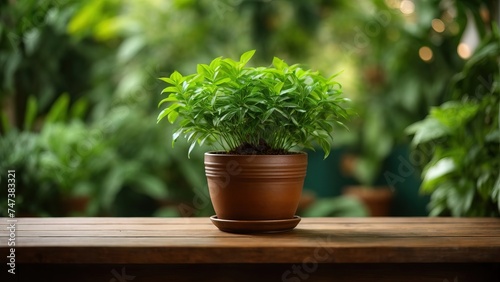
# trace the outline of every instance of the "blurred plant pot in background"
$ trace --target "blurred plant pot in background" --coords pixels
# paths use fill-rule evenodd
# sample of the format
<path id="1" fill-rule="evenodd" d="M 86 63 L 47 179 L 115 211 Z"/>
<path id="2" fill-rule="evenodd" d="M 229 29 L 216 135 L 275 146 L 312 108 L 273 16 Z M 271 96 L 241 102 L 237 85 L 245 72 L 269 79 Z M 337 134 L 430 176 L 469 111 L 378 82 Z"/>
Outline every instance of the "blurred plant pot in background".
<path id="1" fill-rule="evenodd" d="M 343 191 L 343 195 L 348 196 L 355 197 L 365 205 L 369 212 L 369 215 L 375 217 L 385 216 L 389 216 L 390 207 L 393 197 L 393 192 L 389 186 L 347 186 Z"/>
<path id="2" fill-rule="evenodd" d="M 87 212 L 89 205 L 91 199 L 90 196 L 62 196 L 61 201 L 62 213 L 66 216 L 76 216 L 80 215 L 81 216 L 87 214 Z"/>

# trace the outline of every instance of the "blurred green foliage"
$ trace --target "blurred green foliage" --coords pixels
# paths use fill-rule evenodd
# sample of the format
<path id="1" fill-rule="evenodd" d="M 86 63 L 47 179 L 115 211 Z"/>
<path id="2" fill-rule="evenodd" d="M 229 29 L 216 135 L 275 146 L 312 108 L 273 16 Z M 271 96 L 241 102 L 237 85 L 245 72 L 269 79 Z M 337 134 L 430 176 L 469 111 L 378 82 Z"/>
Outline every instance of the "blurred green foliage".
<path id="1" fill-rule="evenodd" d="M 465 65 L 463 70 L 454 77 L 453 85 L 450 89 L 452 100 L 432 109 L 429 115 L 423 120 L 410 126 L 407 131 L 414 134 L 413 142 L 417 150 L 425 146 L 430 153 L 424 168 L 422 190 L 426 193 L 431 194 L 430 215 L 475 216 L 500 216 L 500 122 L 500 34 L 497 27 L 493 27 L 490 34 L 486 36 L 476 52 Z"/>
<path id="2" fill-rule="evenodd" d="M 359 2 L 344 0 L 331 1 L 183 0 L 164 1 L 106 0 L 73 1 L 69 0 L 25 0 L 21 1 L 0 1 L 0 105 L 1 111 L 0 182 L 4 183 L 6 169 L 16 169 L 18 214 L 51 216 L 75 214 L 124 216 L 143 215 L 207 215 L 212 213 L 205 187 L 201 149 L 193 152 L 190 160 L 186 158 L 187 144 L 179 143 L 171 149 L 170 124 L 155 125 L 162 84 L 157 78 L 168 76 L 175 70 L 191 74 L 199 63 L 207 63 L 215 56 L 235 57 L 247 50 L 258 49 L 255 64 L 269 63 L 275 55 L 292 64 L 301 63 L 328 75 L 344 71 L 338 78 L 344 87 L 344 92 L 357 104 L 358 118 L 352 121 L 350 134 L 334 136 L 337 145 L 347 145 L 362 158 L 357 173 L 358 180 L 368 183 L 377 175 L 380 164 L 394 145 L 405 141 L 403 130 L 406 126 L 425 117 L 429 108 L 448 99 L 446 90 L 452 76 L 463 68 L 464 60 L 458 57 L 456 50 L 466 26 L 469 13 L 478 22 L 485 22 L 484 11 L 494 11 L 495 1 L 414 1 L 414 12 L 403 15 L 399 0 L 376 0 Z M 79 198 L 90 199 L 88 206 L 76 211 L 66 208 L 66 201 Z M 424 62 L 418 55 L 422 46 L 432 49 L 433 59 Z M 445 32 L 436 32 L 431 25 L 433 19 L 441 19 L 446 27 Z M 5 200 L 0 205 L 1 215 L 5 215 Z M 484 37 L 483 25 L 478 25 L 479 35 Z M 489 22 L 495 16 L 489 13 Z"/>
<path id="3" fill-rule="evenodd" d="M 306 217 L 365 217 L 369 215 L 369 213 L 365 206 L 358 199 L 354 197 L 346 196 L 338 196 L 340 197 L 318 199 L 314 204 L 306 209 L 300 213 L 301 216 Z"/>
<path id="4" fill-rule="evenodd" d="M 357 100 L 359 119 L 354 121 L 359 126 L 352 150 L 358 157 L 353 175 L 364 185 L 373 185 L 380 174 L 384 162 L 395 146 L 408 143 L 408 139 L 403 130 L 409 125 L 424 118 L 431 107 L 450 99 L 448 89 L 453 76 L 462 69 L 465 61 L 458 55 L 457 48 L 468 25 L 473 24 L 478 27 L 477 32 L 484 37 L 486 26 L 491 26 L 492 22 L 481 18 L 481 14 L 487 13 L 491 18 L 495 10 L 495 4 L 490 1 L 413 1 L 415 12 L 407 16 L 395 13 L 403 2 L 397 1 L 373 1 L 377 8 L 371 14 L 359 13 L 352 25 L 357 26 L 352 45 L 349 45 L 349 52 L 354 52 L 358 61 L 362 83 L 359 88 L 362 93 Z M 443 24 L 442 31 L 435 22 Z M 385 4 L 396 4 L 396 9 Z M 425 55 L 429 56 L 426 61 Z"/>

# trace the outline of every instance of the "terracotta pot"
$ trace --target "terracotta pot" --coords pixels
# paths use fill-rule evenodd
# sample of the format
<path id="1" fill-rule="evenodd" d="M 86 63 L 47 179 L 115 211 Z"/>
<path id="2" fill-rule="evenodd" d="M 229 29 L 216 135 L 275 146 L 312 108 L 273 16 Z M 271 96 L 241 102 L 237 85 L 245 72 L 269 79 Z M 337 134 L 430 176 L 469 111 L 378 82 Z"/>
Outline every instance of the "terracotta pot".
<path id="1" fill-rule="evenodd" d="M 371 216 L 389 216 L 389 212 L 391 203 L 393 197 L 393 193 L 390 187 L 385 186 L 379 187 L 353 186 L 349 186 L 344 189 L 343 195 L 355 197 L 359 200 L 365 205 L 369 212 Z"/>
<path id="2" fill-rule="evenodd" d="M 340 161 L 340 168 L 343 176 L 350 177 L 354 176 L 356 168 L 356 164 L 358 161 L 359 157 L 355 155 L 351 154 L 343 154 Z"/>
<path id="3" fill-rule="evenodd" d="M 269 220 L 292 219 L 296 212 L 300 200 L 307 167 L 307 154 L 302 152 L 288 155 L 236 155 L 210 152 L 205 154 L 205 168 L 211 200 L 218 219 L 245 220 Z"/>
<path id="4" fill-rule="evenodd" d="M 62 202 L 63 212 L 65 216 L 80 215 L 85 213 L 89 205 L 91 200 L 89 196 L 67 196 L 62 199 Z"/>

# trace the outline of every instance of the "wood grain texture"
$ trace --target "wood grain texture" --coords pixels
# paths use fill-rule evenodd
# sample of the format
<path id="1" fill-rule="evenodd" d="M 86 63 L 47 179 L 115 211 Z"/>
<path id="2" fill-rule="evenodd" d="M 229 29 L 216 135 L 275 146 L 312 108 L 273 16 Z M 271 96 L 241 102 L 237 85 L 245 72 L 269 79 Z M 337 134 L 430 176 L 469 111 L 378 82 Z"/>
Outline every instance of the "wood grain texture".
<path id="1" fill-rule="evenodd" d="M 19 264 L 163 264 L 207 264 L 230 263 L 234 264 L 275 263 L 428 263 L 500 263 L 500 219 L 492 218 L 304 218 L 294 231 L 284 233 L 245 235 L 232 234 L 219 231 L 207 218 L 18 218 L 16 225 L 16 259 Z M 7 252 L 8 224 L 4 217 L 0 222 L 0 248 L 3 254 Z"/>

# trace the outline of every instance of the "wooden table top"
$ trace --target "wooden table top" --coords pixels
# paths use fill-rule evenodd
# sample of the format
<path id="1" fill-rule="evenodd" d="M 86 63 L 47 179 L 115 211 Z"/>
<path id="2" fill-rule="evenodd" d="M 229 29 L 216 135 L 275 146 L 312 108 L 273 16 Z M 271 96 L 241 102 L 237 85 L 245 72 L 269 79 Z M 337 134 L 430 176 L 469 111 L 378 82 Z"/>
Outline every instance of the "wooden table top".
<path id="1" fill-rule="evenodd" d="M 295 230 L 283 233 L 244 235 L 221 232 L 206 218 L 16 218 L 16 262 L 21 263 L 136 263 L 140 264 L 187 263 L 300 263 L 309 260 L 321 263 L 424 263 L 447 262 L 456 263 L 487 262 L 500 263 L 500 218 L 303 218 Z M 7 217 L 0 220 L 0 248 L 3 252 L 9 249 L 7 239 L 9 235 Z"/>

